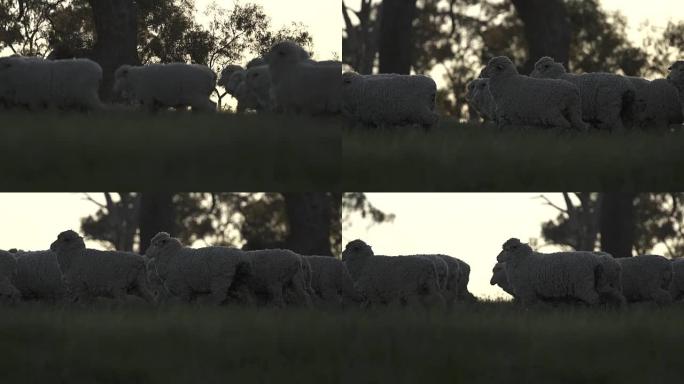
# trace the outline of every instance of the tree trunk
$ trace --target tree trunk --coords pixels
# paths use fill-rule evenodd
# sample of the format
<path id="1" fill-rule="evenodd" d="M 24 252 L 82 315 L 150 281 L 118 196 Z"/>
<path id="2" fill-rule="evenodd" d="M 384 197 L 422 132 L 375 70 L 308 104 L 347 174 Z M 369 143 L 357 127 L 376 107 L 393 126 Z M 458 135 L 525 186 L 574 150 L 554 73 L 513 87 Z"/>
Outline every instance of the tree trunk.
<path id="1" fill-rule="evenodd" d="M 287 248 L 304 255 L 319 255 L 332 256 L 330 233 L 332 214 L 332 203 L 330 195 L 325 193 L 312 192 L 308 193 L 283 193 L 289 227 L 289 231 L 286 243 Z"/>
<path id="2" fill-rule="evenodd" d="M 601 247 L 602 251 L 607 252 L 616 257 L 628 257 L 632 256 L 635 232 L 634 213 L 634 193 L 601 193 L 600 200 L 600 219 Z"/>
<path id="3" fill-rule="evenodd" d="M 409 74 L 411 67 L 412 35 L 412 25 L 416 10 L 416 0 L 383 0 L 380 13 L 381 23 L 380 21 L 379 42 L 378 50 L 379 56 L 379 73 L 386 73 Z"/>
<path id="4" fill-rule="evenodd" d="M 113 89 L 114 73 L 118 67 L 124 64 L 137 65 L 139 61 L 137 50 L 137 5 L 135 0 L 88 0 L 92 9 L 95 28 L 96 38 L 92 54 L 92 59 L 100 64 L 103 70 L 103 79 L 100 89 L 100 96 L 103 101 L 110 101 L 113 97 Z"/>
<path id="5" fill-rule="evenodd" d="M 524 26 L 524 31 L 528 49 L 528 58 L 522 69 L 522 74 L 528 74 L 533 70 L 534 64 L 538 59 L 544 56 L 554 57 L 555 61 L 563 63 L 568 70 L 569 55 L 571 39 L 570 26 L 566 7 L 563 0 L 511 0 Z"/>
<path id="6" fill-rule="evenodd" d="M 166 232 L 174 236 L 176 232 L 175 218 L 176 219 L 175 209 L 173 205 L 173 193 L 163 192 L 142 192 L 140 199 L 140 216 L 139 220 L 140 236 L 139 253 L 144 254 L 149 245 L 151 239 L 159 232 Z"/>

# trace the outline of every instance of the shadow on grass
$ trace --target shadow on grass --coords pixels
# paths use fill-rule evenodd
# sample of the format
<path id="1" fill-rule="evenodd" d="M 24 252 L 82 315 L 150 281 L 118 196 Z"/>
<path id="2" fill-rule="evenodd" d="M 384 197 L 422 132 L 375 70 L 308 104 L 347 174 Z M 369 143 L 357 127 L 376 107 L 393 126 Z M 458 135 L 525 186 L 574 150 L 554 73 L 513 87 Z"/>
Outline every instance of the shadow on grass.
<path id="1" fill-rule="evenodd" d="M 222 190 L 334 190 L 339 186 L 341 154 L 341 124 L 338 118 L 323 118 L 217 114 L 165 113 L 152 116 L 141 113 L 66 114 L 56 113 L 33 114 L 23 113 L 2 114 L 0 133 L 0 171 L 4 190 L 107 190 L 111 189 Z"/>
<path id="2" fill-rule="evenodd" d="M 621 134 L 594 131 L 584 134 L 570 131 L 526 129 L 503 132 L 491 125 L 466 124 L 445 120 L 429 134 L 417 129 L 371 130 L 344 128 L 343 133 L 343 184 L 347 190 L 381 191 L 503 191 L 578 190 L 635 190 L 640 191 L 675 190 L 684 185 L 684 130 L 663 133 L 633 131 Z"/>
<path id="3" fill-rule="evenodd" d="M 24 308 L 4 309 L 0 322 L 0 339 L 3 345 L 0 372 L 1 382 L 138 383 L 237 382 L 291 383 L 314 382 L 364 383 L 375 382 L 401 383 L 436 382 L 490 383 L 494 382 L 595 383 L 615 382 L 626 383 L 676 382 L 684 369 L 679 362 L 683 337 L 681 331 L 684 309 L 676 306 L 653 310 L 630 309 L 623 311 L 607 311 L 576 307 L 550 311 L 527 310 L 505 303 L 484 303 L 460 308 L 450 313 L 411 311 L 407 310 L 327 312 L 296 310 L 269 310 L 191 307 L 125 310 L 68 310 L 57 308 Z"/>

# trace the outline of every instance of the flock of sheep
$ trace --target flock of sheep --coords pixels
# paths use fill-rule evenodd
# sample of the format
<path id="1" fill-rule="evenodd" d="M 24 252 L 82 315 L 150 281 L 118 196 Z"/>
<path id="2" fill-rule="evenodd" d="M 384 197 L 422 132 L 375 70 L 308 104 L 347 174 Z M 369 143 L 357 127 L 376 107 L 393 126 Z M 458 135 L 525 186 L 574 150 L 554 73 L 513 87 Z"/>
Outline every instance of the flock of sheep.
<path id="1" fill-rule="evenodd" d="M 495 265 L 490 283 L 500 287 L 524 305 L 542 302 L 558 303 L 579 302 L 589 305 L 603 304 L 621 306 L 626 303 L 651 301 L 660 304 L 666 304 L 684 298 L 684 259 L 670 260 L 658 255 L 645 255 L 623 258 L 613 258 L 609 253 L 581 251 L 545 254 L 534 251 L 528 244 L 521 243 L 519 239 L 511 238 L 504 243 Z"/>
<path id="2" fill-rule="evenodd" d="M 584 131 L 590 126 L 611 131 L 622 131 L 627 128 L 656 129 L 666 129 L 671 125 L 681 125 L 684 121 L 684 61 L 677 61 L 670 68 L 667 78 L 650 81 L 642 78 L 603 73 L 569 74 L 562 64 L 549 57 L 538 59 L 530 76 L 520 75 L 509 57 L 501 56 L 491 59 L 478 78 L 468 84 L 466 98 L 471 106 L 486 120 L 494 121 L 501 127 L 516 125 L 571 128 Z"/>
<path id="3" fill-rule="evenodd" d="M 341 95 L 340 84 L 341 63 L 337 61 L 313 61 L 304 49 L 296 43 L 286 41 L 275 44 L 264 57 L 253 60 L 246 70 L 231 64 L 223 70 L 218 83 L 237 99 L 240 112 L 249 109 L 260 111 L 313 114 L 339 114 L 341 107 Z M 49 108 L 89 110 L 99 110 L 117 107 L 103 104 L 99 98 L 98 93 L 103 74 L 100 65 L 88 59 L 47 60 L 33 57 L 12 56 L 0 58 L 0 106 L 27 108 L 34 110 Z M 209 99 L 217 83 L 217 75 L 209 68 L 203 65 L 178 63 L 137 66 L 123 65 L 115 71 L 114 93 L 128 104 L 154 111 L 160 108 L 191 108 L 198 111 L 216 111 L 216 104 Z"/>
<path id="4" fill-rule="evenodd" d="M 349 242 L 341 260 L 325 256 L 303 256 L 289 250 L 277 249 L 249 251 L 217 246 L 194 249 L 183 246 L 179 240 L 163 232 L 154 236 L 144 256 L 133 253 L 87 249 L 82 237 L 76 232 L 69 230 L 59 234 L 47 251 L 0 251 L 0 295 L 5 303 L 15 303 L 21 300 L 88 305 L 99 297 L 113 298 L 118 302 L 124 301 L 128 295 L 135 295 L 150 303 L 187 303 L 195 301 L 219 305 L 340 308 L 415 304 L 444 307 L 460 300 L 475 300 L 467 289 L 470 268 L 467 264 L 457 259 L 442 255 L 394 257 L 374 256 L 369 246 L 360 241 Z"/>
<path id="5" fill-rule="evenodd" d="M 136 295 L 151 304 L 200 302 L 218 305 L 336 308 L 402 307 L 449 308 L 459 302 L 471 303 L 478 300 L 468 291 L 470 266 L 457 258 L 441 254 L 396 256 L 375 255 L 370 246 L 361 240 L 353 240 L 346 245 L 341 260 L 326 256 L 305 256 L 283 249 L 245 251 L 234 248 L 215 246 L 194 249 L 185 246 L 177 239 L 164 232 L 157 233 L 144 255 L 127 252 L 86 249 L 82 236 L 69 230 L 59 234 L 47 251 L 0 251 L 0 297 L 4 303 L 16 303 L 22 300 L 87 305 L 100 296 L 123 302 L 128 295 Z M 498 286 L 524 306 L 539 303 L 582 303 L 592 306 L 600 304 L 619 307 L 632 302 L 652 301 L 662 305 L 684 298 L 684 258 L 671 261 L 661 256 L 649 255 L 615 259 L 609 253 L 581 251 L 544 254 L 533 251 L 529 245 L 513 238 L 503 243 L 490 283 Z"/>

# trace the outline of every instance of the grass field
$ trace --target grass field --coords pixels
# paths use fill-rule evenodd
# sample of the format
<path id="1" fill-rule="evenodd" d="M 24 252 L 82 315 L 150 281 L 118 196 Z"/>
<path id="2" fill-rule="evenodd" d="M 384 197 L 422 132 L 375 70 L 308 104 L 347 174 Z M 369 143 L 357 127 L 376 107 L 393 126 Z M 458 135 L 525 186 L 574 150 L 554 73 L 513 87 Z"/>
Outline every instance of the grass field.
<path id="1" fill-rule="evenodd" d="M 56 191 L 61 190 L 175 190 L 288 191 L 335 190 L 339 187 L 341 154 L 341 125 L 338 118 L 318 118 L 274 116 L 198 115 L 190 113 L 164 113 L 156 115 L 141 113 L 70 114 L 62 113 L 1 113 L 0 118 L 0 173 L 4 190 Z"/>
<path id="2" fill-rule="evenodd" d="M 502 383 L 676 383 L 684 372 L 681 356 L 684 351 L 684 308 L 632 308 L 620 312 L 577 308 L 525 310 L 506 303 L 484 303 L 461 308 L 451 314 L 398 311 L 325 313 L 312 311 L 234 310 L 223 308 L 104 309 L 90 310 L 31 308 L 2 309 L 0 320 L 0 383 L 253 383 Z"/>
<path id="3" fill-rule="evenodd" d="M 375 130 L 345 128 L 343 132 L 343 184 L 346 190 L 377 191 L 481 191 L 599 190 L 635 190 L 639 191 L 678 190 L 684 183 L 684 131 L 661 133 L 630 132 L 625 134 L 612 134 L 596 131 L 583 134 L 567 131 L 533 129 L 501 132 L 493 125 L 462 124 L 452 121 L 444 121 L 429 134 L 417 129 Z"/>

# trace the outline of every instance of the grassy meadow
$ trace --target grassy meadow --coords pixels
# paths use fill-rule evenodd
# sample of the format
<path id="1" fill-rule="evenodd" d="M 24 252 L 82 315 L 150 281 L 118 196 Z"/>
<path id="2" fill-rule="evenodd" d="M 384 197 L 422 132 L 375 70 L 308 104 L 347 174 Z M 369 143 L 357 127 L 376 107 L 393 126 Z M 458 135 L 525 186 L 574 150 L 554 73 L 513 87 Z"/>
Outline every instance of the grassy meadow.
<path id="1" fill-rule="evenodd" d="M 631 308 L 621 311 L 580 308 L 562 308 L 526 310 L 504 302 L 472 304 L 449 313 L 402 310 L 329 312 L 296 310 L 266 310 L 195 307 L 104 309 L 72 309 L 31 307 L 3 308 L 0 318 L 0 382 L 7 383 L 225 383 L 293 383 L 314 382 L 337 383 L 485 383 L 508 382 L 531 383 L 651 383 L 678 382 L 684 371 L 680 356 L 684 350 L 684 308 L 675 306 L 664 308 Z"/>
<path id="2" fill-rule="evenodd" d="M 280 190 L 285 191 L 334 190 L 339 187 L 341 152 L 341 126 L 339 118 L 323 118 L 219 114 L 165 113 L 154 115 L 143 113 L 112 113 L 90 114 L 9 112 L 1 111 L 0 116 L 0 173 L 4 190 L 54 191 L 83 189 L 90 190 L 170 190 Z"/>
<path id="3" fill-rule="evenodd" d="M 684 183 L 684 129 L 668 132 L 651 132 L 633 131 L 621 134 L 594 131 L 587 133 L 553 130 L 524 129 L 503 132 L 493 125 L 464 124 L 444 119 L 432 132 L 409 128 L 388 130 L 349 128 L 343 129 L 343 184 L 347 190 L 378 191 L 507 191 L 572 190 L 635 190 L 639 191 L 678 190 Z"/>

